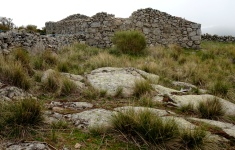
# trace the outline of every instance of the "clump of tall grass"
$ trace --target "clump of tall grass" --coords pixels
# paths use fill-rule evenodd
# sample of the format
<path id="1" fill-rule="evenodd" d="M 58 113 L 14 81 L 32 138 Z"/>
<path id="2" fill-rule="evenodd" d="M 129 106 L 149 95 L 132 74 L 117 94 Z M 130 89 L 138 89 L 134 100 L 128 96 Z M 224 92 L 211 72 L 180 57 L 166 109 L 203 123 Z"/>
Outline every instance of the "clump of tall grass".
<path id="1" fill-rule="evenodd" d="M 191 103 L 189 103 L 189 104 L 181 106 L 179 110 L 181 112 L 185 113 L 194 112 L 194 105 Z"/>
<path id="2" fill-rule="evenodd" d="M 6 62 L 2 59 L 0 63 L 0 77 L 2 81 L 6 81 L 8 83 L 16 86 L 21 88 L 25 90 L 28 90 L 30 88 L 31 84 L 29 77 L 27 73 L 28 72 L 25 72 L 24 68 L 20 62 L 19 63 L 12 61 L 10 61 Z"/>
<path id="3" fill-rule="evenodd" d="M 149 107 L 153 107 L 154 105 L 154 103 L 150 95 L 146 94 L 141 96 L 139 102 L 140 100 L 140 105 L 142 106 Z"/>
<path id="4" fill-rule="evenodd" d="M 32 99 L 25 99 L 14 102 L 2 103 L 0 105 L 0 122 L 2 125 L 2 130 L 0 130 L 0 132 L 7 136 L 9 136 L 26 137 L 30 131 L 39 126 L 43 121 L 43 112 L 42 103 L 40 103 L 36 100 Z"/>
<path id="5" fill-rule="evenodd" d="M 218 95 L 225 96 L 227 95 L 230 89 L 231 88 L 230 83 L 227 83 L 220 80 L 216 80 L 214 84 L 213 82 L 213 85 L 210 90 L 211 90 L 211 91 L 214 95 Z"/>
<path id="6" fill-rule="evenodd" d="M 77 87 L 75 83 L 67 78 L 68 77 L 64 77 L 62 80 L 61 90 L 61 94 L 66 95 L 68 95 L 72 93 Z"/>
<path id="7" fill-rule="evenodd" d="M 197 107 L 197 110 L 199 114 L 202 118 L 211 119 L 218 119 L 222 117 L 224 117 L 225 113 L 225 110 L 222 103 L 221 102 L 218 98 L 213 98 L 215 99 L 208 99 L 204 101 L 201 101 Z"/>
<path id="8" fill-rule="evenodd" d="M 61 72 L 68 72 L 69 70 L 68 63 L 66 62 L 59 62 L 57 66 L 58 71 Z"/>
<path id="9" fill-rule="evenodd" d="M 50 64 L 51 65 L 56 65 L 58 60 L 57 58 L 57 54 L 54 53 L 49 51 L 45 51 L 43 55 L 43 57 L 46 63 Z"/>
<path id="10" fill-rule="evenodd" d="M 145 36 L 137 31 L 133 30 L 129 31 L 118 31 L 114 33 L 114 37 L 112 39 L 113 44 L 115 44 L 116 45 L 118 49 L 120 49 L 123 53 L 128 54 L 140 55 L 143 54 L 146 49 L 147 44 L 146 41 Z"/>
<path id="11" fill-rule="evenodd" d="M 152 88 L 152 87 L 149 82 L 150 81 L 144 80 L 135 80 L 134 91 L 134 95 L 138 97 L 140 97 L 140 96 L 151 92 Z"/>
<path id="12" fill-rule="evenodd" d="M 151 148 L 156 149 L 178 149 L 197 148 L 206 147 L 210 144 L 206 141 L 207 136 L 206 132 L 199 128 L 194 130 L 195 131 L 190 130 L 186 130 L 182 131 L 174 119 L 164 119 L 155 115 L 155 114 L 148 109 L 146 109 L 137 112 L 132 109 L 127 109 L 129 110 L 119 112 L 113 115 L 111 119 L 111 127 L 115 130 L 124 134 L 126 138 L 131 139 L 135 139 L 134 142 L 138 141 L 136 145 L 143 144 L 147 145 Z"/>

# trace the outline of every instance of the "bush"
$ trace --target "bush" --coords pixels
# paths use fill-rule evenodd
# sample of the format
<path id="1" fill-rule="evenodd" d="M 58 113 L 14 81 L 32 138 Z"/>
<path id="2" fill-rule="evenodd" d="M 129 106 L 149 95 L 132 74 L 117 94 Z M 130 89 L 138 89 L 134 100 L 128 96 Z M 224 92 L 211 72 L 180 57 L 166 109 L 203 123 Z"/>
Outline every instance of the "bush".
<path id="1" fill-rule="evenodd" d="M 151 91 L 152 87 L 149 82 L 150 81 L 144 80 L 136 80 L 135 82 L 134 91 L 134 95 L 138 97 L 139 97 L 144 94 L 152 92 Z"/>
<path id="2" fill-rule="evenodd" d="M 2 103 L 1 102 L 0 113 L 0 117 L 1 115 L 0 121 L 2 124 L 4 128 L 4 130 L 2 130 L 3 134 L 14 136 L 23 137 L 27 136 L 27 135 L 31 130 L 35 128 L 43 122 L 43 111 L 42 104 L 33 99 L 23 99 L 25 100 L 20 100 L 16 102 Z"/>
<path id="3" fill-rule="evenodd" d="M 211 119 L 219 119 L 219 118 L 224 116 L 225 115 L 225 111 L 222 104 L 219 99 L 215 98 L 213 99 L 208 99 L 205 101 L 201 101 L 197 107 L 198 112 L 202 118 Z"/>
<path id="4" fill-rule="evenodd" d="M 114 37 L 111 39 L 113 43 L 114 44 L 116 45 L 118 49 L 119 49 L 124 53 L 128 54 L 132 54 L 136 55 L 143 54 L 145 49 L 147 45 L 146 41 L 145 36 L 137 31 L 132 30 L 130 31 L 121 31 L 115 32 Z"/>

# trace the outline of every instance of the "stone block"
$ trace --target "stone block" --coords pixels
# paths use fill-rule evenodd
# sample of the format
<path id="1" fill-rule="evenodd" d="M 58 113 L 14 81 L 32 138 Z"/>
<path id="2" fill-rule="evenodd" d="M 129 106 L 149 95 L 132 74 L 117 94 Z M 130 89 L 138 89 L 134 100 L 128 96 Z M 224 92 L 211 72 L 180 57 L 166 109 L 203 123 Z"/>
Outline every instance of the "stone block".
<path id="1" fill-rule="evenodd" d="M 149 34 L 150 30 L 151 29 L 145 28 L 143 28 L 143 33 L 145 34 Z"/>
<path id="2" fill-rule="evenodd" d="M 136 23 L 136 25 L 137 27 L 142 28 L 143 26 L 143 22 L 139 21 Z"/>
<path id="3" fill-rule="evenodd" d="M 95 28 L 87 28 L 86 27 L 85 32 L 92 33 L 96 33 L 97 31 L 97 29 Z"/>
<path id="4" fill-rule="evenodd" d="M 201 41 L 194 41 L 194 44 L 199 45 L 201 44 Z"/>
<path id="5" fill-rule="evenodd" d="M 193 43 L 193 41 L 190 41 L 186 44 L 191 47 Z"/>
<path id="6" fill-rule="evenodd" d="M 200 37 L 201 33 L 201 29 L 197 29 L 196 33 L 197 31 L 197 35 L 199 35 Z"/>
<path id="7" fill-rule="evenodd" d="M 201 36 L 193 36 L 192 35 L 191 40 L 196 41 L 201 40 Z"/>
<path id="8" fill-rule="evenodd" d="M 189 35 L 190 36 L 196 36 L 196 31 L 192 31 L 194 32 L 190 32 Z"/>
<path id="9" fill-rule="evenodd" d="M 194 28 L 201 28 L 201 24 L 192 24 L 191 27 Z"/>
<path id="10" fill-rule="evenodd" d="M 192 32 L 192 28 L 187 28 L 188 33 L 189 32 Z"/>
<path id="11" fill-rule="evenodd" d="M 153 34 L 156 35 L 160 35 L 161 34 L 161 30 L 159 28 L 155 28 L 154 30 L 153 28 Z"/>

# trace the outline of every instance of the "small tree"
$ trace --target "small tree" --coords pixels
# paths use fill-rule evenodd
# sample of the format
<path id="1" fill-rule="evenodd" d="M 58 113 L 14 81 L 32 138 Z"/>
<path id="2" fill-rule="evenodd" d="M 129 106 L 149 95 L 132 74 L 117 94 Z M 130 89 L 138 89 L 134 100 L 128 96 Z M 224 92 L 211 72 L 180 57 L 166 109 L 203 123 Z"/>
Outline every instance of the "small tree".
<path id="1" fill-rule="evenodd" d="M 37 32 L 37 26 L 35 25 L 27 25 L 26 28 L 27 30 Z"/>
<path id="2" fill-rule="evenodd" d="M 3 30 L 9 30 L 14 28 L 15 26 L 15 24 L 11 21 L 14 19 L 3 17 L 1 18 L 0 19 L 0 29 Z"/>

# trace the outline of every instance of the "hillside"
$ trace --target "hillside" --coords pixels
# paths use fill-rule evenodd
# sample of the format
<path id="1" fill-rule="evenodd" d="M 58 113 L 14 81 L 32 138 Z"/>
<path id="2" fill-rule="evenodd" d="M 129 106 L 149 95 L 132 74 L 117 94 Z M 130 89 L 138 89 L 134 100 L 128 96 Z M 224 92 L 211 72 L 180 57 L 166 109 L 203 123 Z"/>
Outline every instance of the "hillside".
<path id="1" fill-rule="evenodd" d="M 56 52 L 50 49 L 43 51 L 28 51 L 21 49 L 16 49 L 8 55 L 0 55 L 0 149 L 21 149 L 25 148 L 38 149 L 111 149 L 189 149 L 233 149 L 235 134 L 235 58 L 235 43 L 202 42 L 200 50 L 182 48 L 176 45 L 171 45 L 167 48 L 162 46 L 145 48 L 145 54 L 139 55 L 124 54 L 116 47 L 105 49 L 97 48 L 78 43 L 63 48 Z"/>

